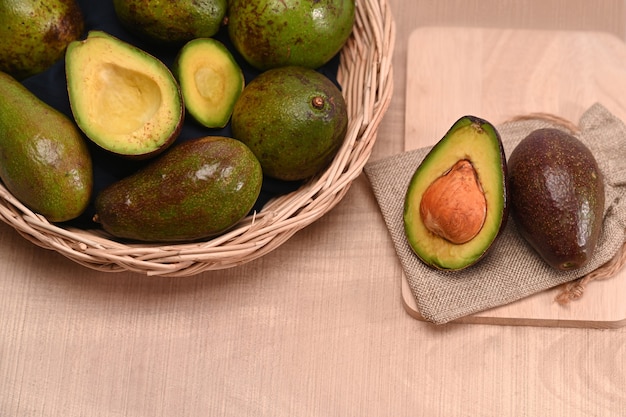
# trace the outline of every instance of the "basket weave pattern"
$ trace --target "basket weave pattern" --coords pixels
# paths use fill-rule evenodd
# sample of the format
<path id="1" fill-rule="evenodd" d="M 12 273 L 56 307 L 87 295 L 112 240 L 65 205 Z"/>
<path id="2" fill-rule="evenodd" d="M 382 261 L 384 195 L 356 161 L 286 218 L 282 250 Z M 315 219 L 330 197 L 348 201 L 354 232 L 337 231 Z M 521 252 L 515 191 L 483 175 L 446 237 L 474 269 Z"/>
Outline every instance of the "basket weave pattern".
<path id="1" fill-rule="evenodd" d="M 345 142 L 330 166 L 322 173 L 308 181 L 297 190 L 270 200 L 261 211 L 245 218 L 227 233 L 207 241 L 169 245 L 126 243 L 117 242 L 103 231 L 65 228 L 52 224 L 20 203 L 4 186 L 0 183 L 0 219 L 10 225 L 21 235 L 38 246 L 58 252 L 76 262 L 92 269 L 110 272 L 132 271 L 148 275 L 173 276 L 190 276 L 204 271 L 234 267 L 258 258 L 278 247 L 298 231 L 320 218 L 341 200 L 354 180 L 360 175 L 371 153 L 377 134 L 377 130 L 391 99 L 393 86 L 391 56 L 394 48 L 395 26 L 386 0 L 357 0 L 355 26 L 352 35 L 342 50 L 337 78 L 341 85 L 348 109 L 349 123 Z"/>

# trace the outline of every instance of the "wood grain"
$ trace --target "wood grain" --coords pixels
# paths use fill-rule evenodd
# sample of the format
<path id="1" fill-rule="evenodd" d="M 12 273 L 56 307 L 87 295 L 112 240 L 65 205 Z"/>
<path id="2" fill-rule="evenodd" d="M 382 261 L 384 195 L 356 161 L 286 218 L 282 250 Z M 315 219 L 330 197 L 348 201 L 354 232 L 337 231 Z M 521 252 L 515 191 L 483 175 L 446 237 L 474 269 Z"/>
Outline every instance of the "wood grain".
<path id="1" fill-rule="evenodd" d="M 534 113 L 549 113 L 576 123 L 584 112 L 595 103 L 600 103 L 622 120 L 626 120 L 626 88 L 626 44 L 615 36 L 600 32 L 554 31 L 471 28 L 423 28 L 413 32 L 409 39 L 407 66 L 414 69 L 407 77 L 405 146 L 407 150 L 435 144 L 458 117 L 469 114 L 481 117 L 497 125 L 518 116 Z M 626 325 L 626 304 L 621 301 L 626 289 L 626 271 L 621 270 L 614 278 L 590 284 L 583 298 L 564 306 L 554 301 L 561 288 L 542 292 L 514 303 L 460 319 L 463 323 L 484 323 L 497 324 L 612 328 Z M 413 296 L 403 275 L 402 289 L 404 305 L 412 316 L 421 318 Z"/>
<path id="2" fill-rule="evenodd" d="M 276 251 L 243 267 L 179 279 L 147 277 L 130 273 L 109 274 L 89 271 L 55 253 L 35 247 L 7 226 L 0 224 L 0 417 L 167 417 L 171 416 L 294 417 L 378 417 L 382 416 L 507 417 L 597 417 L 626 415 L 626 328 L 603 330 L 580 328 L 474 325 L 434 326 L 410 317 L 402 306 L 399 261 L 367 180 L 360 177 L 341 203 L 323 218 L 298 233 Z M 404 149 L 406 65 L 409 36 L 414 29 L 431 25 L 572 30 L 603 30 L 623 38 L 626 33 L 625 1 L 553 0 L 389 0 L 397 25 L 397 40 L 394 54 L 395 94 L 379 133 L 372 158 L 394 155 Z"/>

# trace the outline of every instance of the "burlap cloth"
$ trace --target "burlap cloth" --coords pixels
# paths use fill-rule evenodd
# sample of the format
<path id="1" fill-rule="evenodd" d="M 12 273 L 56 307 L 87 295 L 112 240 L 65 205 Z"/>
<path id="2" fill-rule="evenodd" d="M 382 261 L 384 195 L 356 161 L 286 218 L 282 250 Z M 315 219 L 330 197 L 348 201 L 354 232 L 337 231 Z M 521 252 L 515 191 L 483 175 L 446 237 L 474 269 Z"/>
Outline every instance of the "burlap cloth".
<path id="1" fill-rule="evenodd" d="M 514 222 L 510 217 L 505 229 L 486 256 L 472 267 L 459 271 L 437 271 L 424 265 L 412 251 L 406 240 L 403 223 L 403 207 L 405 194 L 412 175 L 430 148 L 422 148 L 366 164 L 364 170 L 369 180 L 387 226 L 419 311 L 423 318 L 436 324 L 442 324 L 461 317 L 515 301 L 530 295 L 583 277 L 602 266 L 620 253 L 626 237 L 626 129 L 626 125 L 600 104 L 595 104 L 582 115 L 575 135 L 587 145 L 596 158 L 605 178 L 606 206 L 602 233 L 594 256 L 586 266 L 578 270 L 565 272 L 557 271 L 548 266 L 517 233 Z M 503 142 L 506 155 L 510 154 L 516 145 L 533 130 L 545 127 L 563 128 L 562 124 L 540 117 L 530 117 L 504 123 L 497 127 Z"/>

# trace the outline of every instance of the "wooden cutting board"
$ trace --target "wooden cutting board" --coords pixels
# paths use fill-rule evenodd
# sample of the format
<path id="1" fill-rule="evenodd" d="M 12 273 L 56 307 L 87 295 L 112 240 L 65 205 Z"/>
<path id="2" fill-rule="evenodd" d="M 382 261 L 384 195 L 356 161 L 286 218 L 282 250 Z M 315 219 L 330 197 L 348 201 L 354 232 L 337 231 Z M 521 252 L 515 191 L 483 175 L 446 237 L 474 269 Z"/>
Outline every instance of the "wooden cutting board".
<path id="1" fill-rule="evenodd" d="M 517 116 L 538 112 L 553 114 L 577 123 L 584 112 L 595 103 L 600 103 L 619 118 L 626 121 L 626 44 L 611 34 L 594 32 L 513 30 L 474 28 L 429 27 L 415 30 L 408 41 L 405 134 L 405 150 L 434 145 L 458 118 L 469 114 L 483 118 L 497 125 Z M 539 293 L 513 303 L 456 320 L 465 323 L 606 328 L 617 328 L 626 325 L 626 269 L 609 279 L 590 283 L 581 299 L 565 305 L 558 304 L 555 299 L 560 290 L 556 288 Z M 422 319 L 404 275 L 402 281 L 402 296 L 405 308 L 415 318 Z"/>

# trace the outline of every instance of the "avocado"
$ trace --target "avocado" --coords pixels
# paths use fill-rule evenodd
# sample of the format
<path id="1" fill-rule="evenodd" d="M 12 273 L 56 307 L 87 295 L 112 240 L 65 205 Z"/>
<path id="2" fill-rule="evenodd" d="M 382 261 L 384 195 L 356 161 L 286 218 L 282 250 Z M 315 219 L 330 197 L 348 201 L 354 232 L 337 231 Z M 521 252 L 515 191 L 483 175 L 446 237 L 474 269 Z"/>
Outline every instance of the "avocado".
<path id="1" fill-rule="evenodd" d="M 0 70 L 20 80 L 44 71 L 63 58 L 67 45 L 81 37 L 85 26 L 83 15 L 76 1 L 72 0 L 5 0 L 0 3 L 0 62 Z"/>
<path id="2" fill-rule="evenodd" d="M 72 42 L 67 48 L 66 59 L 66 77 L 71 110 L 78 125 L 88 138 L 102 148 L 112 153 L 136 159 L 147 159 L 160 153 L 170 146 L 179 135 L 184 121 L 184 103 L 178 84 L 168 67 L 155 57 L 140 49 L 107 33 L 100 31 L 90 31 L 86 40 Z"/>
<path id="3" fill-rule="evenodd" d="M 185 104 L 187 113 L 203 126 L 210 128 L 224 128 L 229 121 L 235 104 L 241 93 L 245 84 L 243 72 L 228 49 L 218 40 L 211 38 L 199 38 L 188 42 L 182 48 L 176 58 L 173 69 L 174 74 L 179 83 Z"/>
<path id="4" fill-rule="evenodd" d="M 339 52 L 351 34 L 355 19 L 355 0 L 230 0 L 228 14 L 228 34 L 235 48 L 249 64 L 258 69 L 265 70 L 282 66 L 304 66 L 310 68 L 318 68 L 326 63 Z"/>
<path id="5" fill-rule="evenodd" d="M 459 118 L 448 131 L 426 155 L 411 177 L 405 196 L 403 218 L 405 234 L 410 247 L 425 264 L 433 268 L 443 270 L 461 270 L 474 264 L 484 257 L 504 228 L 508 220 L 509 200 L 507 163 L 501 138 L 495 127 L 484 119 L 469 115 Z"/>
<path id="6" fill-rule="evenodd" d="M 38 98 L 10 75 L 0 72 L 0 178 L 14 197 L 35 212 L 40 214 L 52 222 L 61 222 L 71 220 L 77 217 L 86 209 L 91 197 L 93 185 L 92 161 L 85 140 L 76 126 L 70 119 Z"/>
<path id="7" fill-rule="evenodd" d="M 509 159 L 511 200 L 511 213 L 520 234 L 549 265 L 558 270 L 574 270 L 582 267 L 591 259 L 597 245 L 603 222 L 605 198 L 603 176 L 592 153 L 579 139 L 568 133 L 556 128 L 546 128 L 533 131 L 518 144 L 512 152 Z"/>
<path id="8" fill-rule="evenodd" d="M 95 220 L 112 235 L 121 238 L 142 241 L 166 242 L 191 241 L 216 235 L 226 231 L 248 214 L 259 196 L 262 183 L 262 170 L 256 158 L 245 145 L 238 141 L 227 137 L 208 136 L 180 142 L 133 174 L 113 183 L 99 193 L 95 201 Z"/>
<path id="9" fill-rule="evenodd" d="M 168 44 L 183 43 L 196 38 L 214 36 L 219 30 L 223 23 L 226 13 L 228 0 L 188 0 L 166 1 L 132 0 L 114 0 L 113 4 L 116 15 L 121 24 L 129 31 L 149 41 Z"/>
<path id="10" fill-rule="evenodd" d="M 346 103 L 339 89 L 323 74 L 309 68 L 289 66 L 267 70 L 252 80 L 244 89 L 234 107 L 231 122 L 232 133 L 235 138 L 245 143 L 257 156 L 266 175 L 279 180 L 292 181 L 307 179 L 315 175 L 327 166 L 337 153 L 346 135 L 348 120 Z"/>

